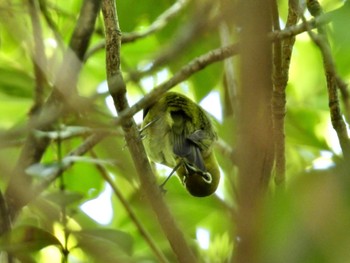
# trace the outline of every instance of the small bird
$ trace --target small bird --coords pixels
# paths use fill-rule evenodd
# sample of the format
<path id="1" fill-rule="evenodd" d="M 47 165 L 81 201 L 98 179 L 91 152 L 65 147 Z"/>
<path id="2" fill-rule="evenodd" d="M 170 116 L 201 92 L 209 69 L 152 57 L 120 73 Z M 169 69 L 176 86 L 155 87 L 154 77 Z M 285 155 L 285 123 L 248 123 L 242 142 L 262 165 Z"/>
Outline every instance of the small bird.
<path id="1" fill-rule="evenodd" d="M 141 129 L 145 148 L 150 159 L 155 162 L 163 164 L 174 169 L 162 186 L 166 182 L 175 171 L 190 194 L 197 197 L 203 197 L 208 196 L 214 193 L 218 186 L 220 178 L 220 173 L 218 164 L 213 151 L 213 142 L 218 139 L 210 118 L 202 108 L 194 102 L 182 94 L 174 92 L 166 92 L 159 100 L 149 107 L 144 110 L 143 114 L 144 118 Z"/>

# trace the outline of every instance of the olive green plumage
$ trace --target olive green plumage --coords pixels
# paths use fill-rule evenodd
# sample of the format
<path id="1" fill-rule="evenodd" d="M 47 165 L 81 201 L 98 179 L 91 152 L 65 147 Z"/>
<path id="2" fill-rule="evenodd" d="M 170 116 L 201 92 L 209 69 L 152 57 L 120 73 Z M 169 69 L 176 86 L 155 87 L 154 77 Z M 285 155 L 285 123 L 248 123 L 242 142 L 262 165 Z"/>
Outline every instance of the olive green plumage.
<path id="1" fill-rule="evenodd" d="M 207 196 L 215 192 L 217 188 L 220 178 L 219 168 L 213 150 L 213 143 L 218 138 L 210 119 L 204 110 L 198 105 L 183 95 L 175 92 L 167 92 L 155 103 L 150 107 L 144 110 L 144 120 L 142 126 L 142 134 L 144 138 L 144 144 L 149 158 L 153 161 L 174 168 L 179 164 L 177 171 L 179 177 L 187 189 L 192 195 L 200 197 Z"/>

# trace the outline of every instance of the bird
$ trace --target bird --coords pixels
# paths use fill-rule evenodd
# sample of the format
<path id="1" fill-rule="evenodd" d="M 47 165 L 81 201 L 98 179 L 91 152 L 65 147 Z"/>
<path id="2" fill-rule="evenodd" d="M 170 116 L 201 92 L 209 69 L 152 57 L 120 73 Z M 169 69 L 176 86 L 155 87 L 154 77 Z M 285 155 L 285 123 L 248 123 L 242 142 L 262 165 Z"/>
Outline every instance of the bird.
<path id="1" fill-rule="evenodd" d="M 162 188 L 175 170 L 180 180 L 190 194 L 196 197 L 205 197 L 214 193 L 218 186 L 220 179 L 220 172 L 218 163 L 213 150 L 213 146 L 218 137 L 211 119 L 204 109 L 184 95 L 176 92 L 165 92 L 161 98 L 148 107 L 144 109 L 143 114 L 144 118 L 141 127 L 143 140 L 146 152 L 150 160 L 157 163 L 163 164 L 174 169 L 161 186 Z"/>

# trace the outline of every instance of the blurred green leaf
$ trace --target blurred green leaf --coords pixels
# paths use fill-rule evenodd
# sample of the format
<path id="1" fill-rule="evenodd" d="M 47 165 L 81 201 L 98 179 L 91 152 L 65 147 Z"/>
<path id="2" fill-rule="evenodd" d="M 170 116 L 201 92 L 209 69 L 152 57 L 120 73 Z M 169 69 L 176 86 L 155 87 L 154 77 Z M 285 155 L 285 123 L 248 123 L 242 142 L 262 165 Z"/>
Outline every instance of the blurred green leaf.
<path id="1" fill-rule="evenodd" d="M 45 196 L 45 199 L 59 205 L 60 206 L 65 206 L 72 205 L 72 204 L 80 202 L 84 197 L 85 196 L 81 194 L 76 192 L 58 191 L 59 192 L 54 192 L 50 193 Z"/>
<path id="2" fill-rule="evenodd" d="M 350 57 L 350 37 L 348 33 L 348 26 L 350 22 L 350 5 L 349 1 L 345 1 L 343 6 L 332 14 L 333 30 L 331 35 L 335 47 L 334 52 L 336 63 L 339 71 L 341 75 L 349 77 L 350 73 L 349 65 Z"/>
<path id="3" fill-rule="evenodd" d="M 33 78 L 29 76 L 27 72 L 23 72 L 22 70 L 17 70 L 13 68 L 4 67 L 0 67 L 0 91 L 4 94 L 9 95 L 14 97 L 25 98 L 31 98 L 33 92 L 34 86 L 34 82 Z"/>
<path id="4" fill-rule="evenodd" d="M 16 254 L 17 253 L 29 253 L 36 252 L 41 249 L 47 246 L 54 245 L 61 246 L 60 242 L 55 236 L 48 232 L 42 229 L 32 226 L 19 226 L 14 228 L 9 232 L 0 237 L 0 250 L 5 251 Z"/>
<path id="5" fill-rule="evenodd" d="M 130 257 L 132 252 L 133 242 L 132 237 L 124 232 L 112 229 L 85 229 L 81 231 L 74 232 L 74 234 L 78 240 L 78 247 L 91 256 L 95 261 L 93 262 L 133 262 Z"/>
<path id="6" fill-rule="evenodd" d="M 76 163 L 73 167 L 66 172 L 64 176 L 65 185 L 67 190 L 84 194 L 85 198 L 89 199 L 94 198 L 98 196 L 102 190 L 104 185 L 104 181 L 96 168 L 93 164 L 87 163 Z"/>
<path id="7" fill-rule="evenodd" d="M 320 150 L 328 150 L 329 148 L 322 134 L 318 135 L 318 126 L 324 124 L 324 115 L 318 111 L 312 109 L 304 108 L 295 108 L 288 110 L 286 128 L 288 133 L 294 142 L 298 144 L 310 146 Z"/>
<path id="8" fill-rule="evenodd" d="M 129 255 L 131 255 L 133 250 L 133 241 L 132 237 L 128 234 L 124 232 L 113 229 L 97 228 L 95 229 L 85 229 L 81 231 L 74 233 L 79 237 L 84 238 L 88 238 L 92 237 L 98 239 L 110 241 L 110 242 L 115 243 L 116 246 L 120 247 L 123 251 Z"/>

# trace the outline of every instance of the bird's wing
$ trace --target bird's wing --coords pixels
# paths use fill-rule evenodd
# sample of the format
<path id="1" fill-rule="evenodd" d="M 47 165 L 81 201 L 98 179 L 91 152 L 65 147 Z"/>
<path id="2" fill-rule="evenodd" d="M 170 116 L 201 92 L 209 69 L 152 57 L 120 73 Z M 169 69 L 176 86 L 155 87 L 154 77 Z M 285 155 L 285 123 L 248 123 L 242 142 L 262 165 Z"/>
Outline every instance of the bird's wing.
<path id="1" fill-rule="evenodd" d="M 210 134 L 207 132 L 203 130 L 197 130 L 187 136 L 187 139 L 198 146 L 201 150 L 205 150 L 209 148 L 213 141 L 213 139 L 214 135 Z"/>

